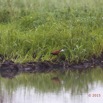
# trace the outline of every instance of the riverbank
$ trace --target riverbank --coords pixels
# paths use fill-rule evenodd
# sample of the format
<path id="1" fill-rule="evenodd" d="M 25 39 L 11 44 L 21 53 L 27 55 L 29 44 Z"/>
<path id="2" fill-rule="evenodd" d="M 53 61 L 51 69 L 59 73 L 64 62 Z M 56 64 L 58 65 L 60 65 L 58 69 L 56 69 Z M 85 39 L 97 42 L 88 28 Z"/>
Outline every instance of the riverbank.
<path id="1" fill-rule="evenodd" d="M 24 5 L 23 7 L 23 11 L 22 9 L 16 2 L 16 0 L 10 2 L 11 8 L 6 9 L 1 6 L 3 8 L 0 10 L 2 15 L 0 17 L 0 54 L 4 56 L 7 60 L 11 60 L 15 62 L 25 62 L 32 61 L 36 62 L 41 61 L 51 61 L 54 59 L 58 59 L 58 57 L 56 56 L 51 56 L 51 52 L 55 50 L 57 50 L 64 49 L 65 51 L 58 56 L 61 57 L 65 57 L 66 61 L 74 62 L 72 61 L 79 62 L 79 60 L 83 61 L 92 57 L 92 55 L 96 55 L 96 57 L 100 56 L 103 50 L 103 8 L 102 4 L 103 2 L 101 0 L 97 2 L 93 0 L 91 1 L 87 0 L 89 1 L 82 2 L 84 1 L 78 2 L 74 1 L 70 0 L 71 5 L 66 5 L 63 0 L 59 5 L 57 0 L 57 4 L 54 4 L 53 0 L 50 0 L 51 4 L 47 4 L 50 2 L 41 2 L 41 5 L 45 4 L 45 7 L 42 12 L 42 8 L 37 9 L 39 7 L 37 6 L 33 6 L 37 8 L 30 10 L 32 9 L 28 8 L 28 11 Z M 26 4 L 34 4 L 35 0 L 28 3 L 25 1 Z M 40 2 L 35 2 L 39 5 Z M 75 2 L 79 5 L 77 5 L 73 2 Z M 20 3 L 23 5 L 23 2 Z M 88 4 L 90 5 L 85 5 Z"/>
<path id="2" fill-rule="evenodd" d="M 77 2 L 72 0 L 68 3 L 65 3 L 69 1 L 68 0 L 60 2 L 57 0 L 55 2 L 52 0 L 43 2 L 38 2 L 34 0 L 32 0 L 28 3 L 27 1 L 23 2 L 17 3 L 18 1 L 14 0 L 9 2 L 3 1 L 5 2 L 0 3 L 2 9 L 0 9 L 0 61 L 1 63 L 5 61 L 5 60 L 9 60 L 11 66 L 15 64 L 17 67 L 17 63 L 23 68 L 25 68 L 21 66 L 29 65 L 30 63 L 37 66 L 40 65 L 38 68 L 47 66 L 49 68 L 56 68 L 56 64 L 58 69 L 59 67 L 63 68 L 65 67 L 67 68 L 71 67 L 71 68 L 75 68 L 76 66 L 72 67 L 71 65 L 71 64 L 76 65 L 80 65 L 82 69 L 83 68 L 89 68 L 93 65 L 94 65 L 92 60 L 93 56 L 93 54 L 98 62 L 98 58 L 100 58 L 103 51 L 103 5 L 102 7 L 103 2 L 100 0 L 98 2 L 93 0 L 84 1 L 80 0 L 80 2 Z M 56 56 L 50 53 L 56 50 L 60 50 L 62 49 L 65 51 Z M 16 63 L 11 64 L 10 60 L 11 60 Z M 42 5 L 41 9 L 38 5 Z M 26 69 L 29 71 L 30 67 Z M 32 5 L 37 4 L 34 6 Z M 82 64 L 85 63 L 86 61 L 86 64 Z M 20 5 L 21 3 L 22 7 Z M 7 8 L 9 9 L 4 9 Z"/>
<path id="3" fill-rule="evenodd" d="M 0 73 L 2 77 L 8 78 L 12 78 L 21 73 L 44 73 L 56 71 L 65 72 L 69 70 L 78 70 L 80 72 L 85 71 L 89 69 L 95 68 L 99 66 L 99 67 L 103 68 L 103 54 L 102 52 L 101 56 L 96 58 L 95 56 L 92 56 L 92 58 L 88 60 L 77 62 L 79 63 L 72 63 L 71 65 L 69 61 L 54 61 L 50 62 L 52 61 L 36 62 L 32 62 L 20 63 L 16 63 L 10 60 L 7 60 L 0 64 Z"/>

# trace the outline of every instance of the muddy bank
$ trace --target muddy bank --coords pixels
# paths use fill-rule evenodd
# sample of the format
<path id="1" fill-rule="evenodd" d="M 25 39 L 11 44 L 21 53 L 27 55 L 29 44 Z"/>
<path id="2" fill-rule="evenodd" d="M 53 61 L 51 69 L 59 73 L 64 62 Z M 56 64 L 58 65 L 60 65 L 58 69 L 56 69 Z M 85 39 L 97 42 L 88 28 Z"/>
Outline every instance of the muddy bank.
<path id="1" fill-rule="evenodd" d="M 21 63 L 14 63 L 13 61 L 9 60 L 5 60 L 4 62 L 0 63 L 0 75 L 3 77 L 8 78 L 12 78 L 21 73 L 27 72 L 32 73 L 37 73 L 50 72 L 56 70 L 63 72 L 69 70 L 77 70 L 81 71 L 86 70 L 89 68 L 94 68 L 98 66 L 101 66 L 99 67 L 103 68 L 103 52 L 100 57 L 92 56 L 92 58 L 88 60 L 82 61 L 81 61 L 78 63 L 74 63 L 70 64 L 69 61 L 62 60 L 53 62 L 48 61 L 40 62 L 30 62 L 19 64 Z"/>

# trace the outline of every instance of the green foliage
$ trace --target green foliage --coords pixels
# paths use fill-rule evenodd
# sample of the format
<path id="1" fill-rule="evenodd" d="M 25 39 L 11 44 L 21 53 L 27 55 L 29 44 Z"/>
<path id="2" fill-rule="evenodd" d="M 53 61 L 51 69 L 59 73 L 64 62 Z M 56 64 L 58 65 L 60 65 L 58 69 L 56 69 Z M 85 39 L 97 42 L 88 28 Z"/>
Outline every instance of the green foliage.
<path id="1" fill-rule="evenodd" d="M 23 31 L 33 29 L 39 28 L 37 27 L 40 26 L 44 24 L 45 22 L 46 24 L 46 19 L 45 18 L 47 17 L 42 15 L 42 18 L 40 14 L 40 16 L 36 15 L 37 16 L 33 15 L 29 15 L 29 16 L 22 17 L 20 21 L 20 24 L 21 30 L 25 30 Z"/>
<path id="2" fill-rule="evenodd" d="M 60 56 L 65 56 L 67 61 L 68 59 L 70 62 L 74 61 L 78 62 L 80 60 L 84 60 L 89 58 L 93 55 L 99 56 L 103 50 L 103 5 L 102 7 L 103 2 L 100 0 L 98 2 L 91 0 L 84 1 L 80 0 L 78 0 L 82 2 L 77 2 L 74 0 L 70 0 L 70 2 L 67 1 L 69 0 L 61 1 L 61 2 L 57 0 L 46 0 L 45 4 L 44 2 L 40 0 L 36 1 L 30 0 L 30 2 L 25 1 L 25 3 L 22 1 L 13 0 L 10 4 L 9 12 L 5 11 L 2 10 L 4 10 L 2 5 L 6 6 L 4 2 L 2 2 L 1 8 L 0 12 L 2 12 L 0 16 L 0 22 L 2 22 L 0 25 L 0 53 L 7 56 L 7 58 L 12 59 L 16 61 L 22 62 L 27 61 L 37 61 L 42 55 L 42 61 L 47 60 L 51 60 L 58 57 L 54 56 L 50 56 L 52 55 L 50 53 L 54 50 L 63 49 L 61 48 L 65 49 L 65 52 L 61 53 Z M 33 53 L 36 53 L 36 58 L 32 57 Z M 8 22 L 9 20 L 10 22 L 6 24 L 1 24 L 4 22 Z M 98 9 L 97 7 L 98 4 Z M 10 16 L 9 14 L 10 11 Z"/>
<path id="3" fill-rule="evenodd" d="M 10 22 L 11 18 L 10 13 L 8 10 L 4 10 L 0 11 L 0 23 L 5 23 Z"/>

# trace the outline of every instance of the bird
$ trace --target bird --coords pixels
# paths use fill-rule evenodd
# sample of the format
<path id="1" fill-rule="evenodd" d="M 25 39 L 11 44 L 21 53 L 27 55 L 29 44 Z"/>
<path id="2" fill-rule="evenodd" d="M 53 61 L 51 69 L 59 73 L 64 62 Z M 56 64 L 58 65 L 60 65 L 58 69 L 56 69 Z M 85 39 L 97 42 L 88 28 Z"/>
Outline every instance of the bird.
<path id="1" fill-rule="evenodd" d="M 50 53 L 53 55 L 57 55 L 61 52 L 64 52 L 64 49 L 60 49 L 62 50 L 56 50 Z"/>

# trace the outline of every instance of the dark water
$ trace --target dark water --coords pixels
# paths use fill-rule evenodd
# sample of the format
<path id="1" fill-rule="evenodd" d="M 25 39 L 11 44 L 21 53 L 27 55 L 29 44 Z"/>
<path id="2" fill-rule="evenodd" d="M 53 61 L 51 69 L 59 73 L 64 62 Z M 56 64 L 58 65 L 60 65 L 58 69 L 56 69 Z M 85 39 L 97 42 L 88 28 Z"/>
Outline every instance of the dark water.
<path id="1" fill-rule="evenodd" d="M 36 74 L 22 74 L 12 79 L 2 78 L 0 78 L 0 103 L 103 103 L 103 69 L 98 68 L 90 70 L 81 72 L 82 71 L 69 71 L 65 73 L 57 73 L 59 72 Z"/>

